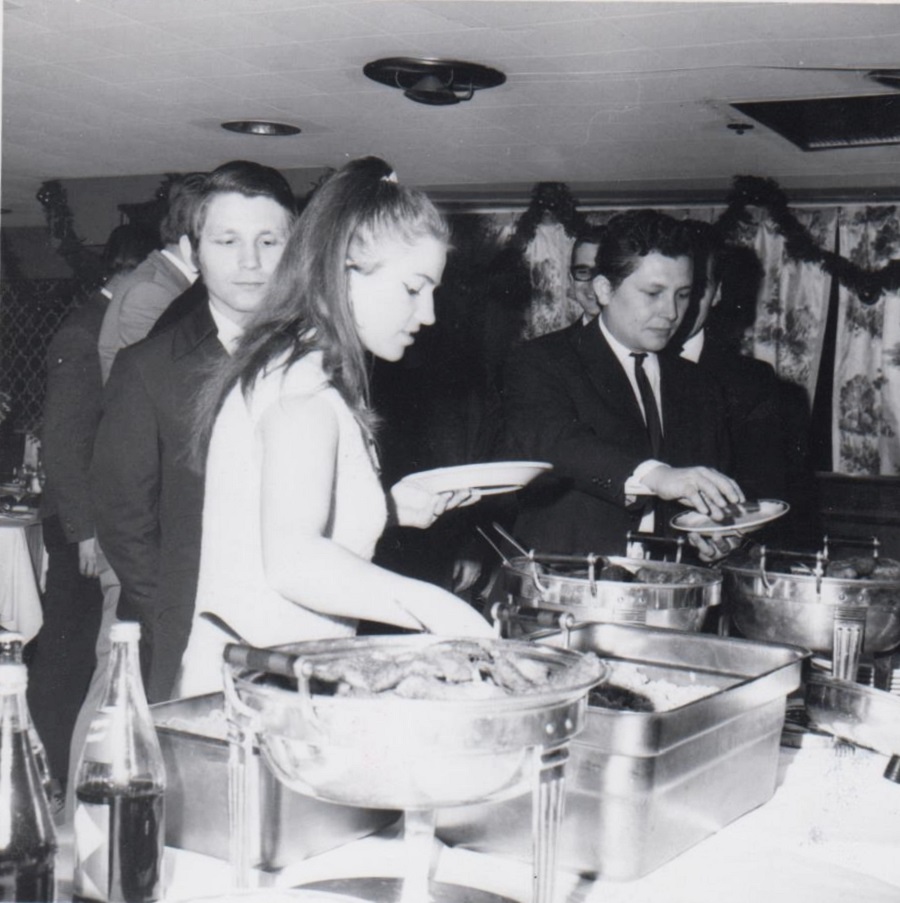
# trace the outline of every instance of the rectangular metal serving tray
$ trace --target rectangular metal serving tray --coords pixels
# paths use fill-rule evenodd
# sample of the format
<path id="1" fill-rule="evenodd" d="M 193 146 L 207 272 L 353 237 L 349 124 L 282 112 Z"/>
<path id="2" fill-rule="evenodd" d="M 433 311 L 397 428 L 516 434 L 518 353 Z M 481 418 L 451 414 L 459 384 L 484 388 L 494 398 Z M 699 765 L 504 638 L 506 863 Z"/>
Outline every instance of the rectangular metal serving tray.
<path id="1" fill-rule="evenodd" d="M 719 687 L 713 694 L 669 711 L 644 713 L 588 707 L 585 729 L 572 742 L 566 772 L 566 809 L 557 853 L 562 866 L 613 881 L 640 878 L 770 798 L 774 792 L 786 697 L 799 686 L 802 661 L 810 653 L 796 647 L 662 629 L 596 622 L 569 633 L 571 649 L 596 651 L 602 658 L 638 664 L 649 678 Z M 438 816 L 438 834 L 444 842 L 531 860 L 530 797 L 526 795 L 507 802 L 441 810 Z M 565 640 L 562 632 L 545 640 L 559 646 Z"/>
<path id="2" fill-rule="evenodd" d="M 151 709 L 165 762 L 167 778 L 166 807 L 166 845 L 225 859 L 229 858 L 228 773 L 229 742 L 222 737 L 226 729 L 223 715 L 221 733 L 210 727 L 210 714 L 223 711 L 223 693 L 219 693 L 156 704 Z M 258 845 L 251 852 L 251 862 L 264 870 L 275 871 L 293 863 L 373 833 L 398 818 L 398 812 L 335 805 L 293 792 L 281 784 L 262 761 L 257 750 L 254 756 L 254 772 L 249 810 L 260 830 L 251 833 Z"/>

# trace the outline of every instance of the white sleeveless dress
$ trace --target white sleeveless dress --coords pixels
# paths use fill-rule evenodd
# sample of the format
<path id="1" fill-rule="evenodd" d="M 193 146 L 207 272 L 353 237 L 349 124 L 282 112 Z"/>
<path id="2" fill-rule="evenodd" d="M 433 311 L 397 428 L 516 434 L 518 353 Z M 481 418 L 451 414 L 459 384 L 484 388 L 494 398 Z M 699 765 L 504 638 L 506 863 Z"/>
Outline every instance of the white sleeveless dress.
<path id="1" fill-rule="evenodd" d="M 269 407 L 290 396 L 315 394 L 325 399 L 336 413 L 339 429 L 337 463 L 329 538 L 369 561 L 385 525 L 388 509 L 377 471 L 377 462 L 353 414 L 323 373 L 321 352 L 312 352 L 286 369 L 277 365 L 256 380 L 252 393 L 245 399 L 238 385 L 228 395 L 214 425 L 207 462 L 200 565 L 194 619 L 176 690 L 177 696 L 190 696 L 222 690 L 222 652 L 229 637 L 198 615 L 205 610 L 220 615 L 254 645 L 263 647 L 302 640 L 353 635 L 357 626 L 355 620 L 328 617 L 285 598 L 267 584 L 263 566 L 260 511 L 261 461 L 260 421 Z"/>

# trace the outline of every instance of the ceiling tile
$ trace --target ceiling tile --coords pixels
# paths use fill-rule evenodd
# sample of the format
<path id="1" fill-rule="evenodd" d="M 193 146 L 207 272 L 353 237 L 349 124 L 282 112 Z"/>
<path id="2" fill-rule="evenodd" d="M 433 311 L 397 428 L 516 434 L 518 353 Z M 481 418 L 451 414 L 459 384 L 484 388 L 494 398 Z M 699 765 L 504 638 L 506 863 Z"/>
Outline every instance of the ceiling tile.
<path id="1" fill-rule="evenodd" d="M 28 0 L 16 8 L 4 9 L 4 29 L 7 22 L 13 23 L 20 21 L 40 25 L 56 31 L 76 32 L 80 30 L 123 24 L 127 19 L 116 11 L 118 5 L 114 8 L 104 8 L 94 5 L 70 0 Z"/>
<path id="2" fill-rule="evenodd" d="M 634 50 L 643 47 L 640 41 L 620 28 L 618 23 L 605 20 L 590 19 L 586 21 L 567 22 L 512 32 L 520 43 L 532 50 L 545 53 L 550 47 L 555 56 L 586 53 L 597 53 Z"/>
<path id="3" fill-rule="evenodd" d="M 94 46 L 97 51 L 107 50 L 119 54 L 144 56 L 151 53 L 180 52 L 193 52 L 196 48 L 195 44 L 176 30 L 168 30 L 150 25 L 128 21 L 124 24 L 109 27 L 88 29 L 78 33 L 79 39 Z"/>
<path id="4" fill-rule="evenodd" d="M 262 71 L 271 72 L 285 72 L 327 68 L 334 63 L 333 53 L 322 50 L 314 44 L 293 42 L 287 43 L 280 42 L 267 45 L 239 46 L 232 46 L 224 49 L 230 54 Z"/>
<path id="5" fill-rule="evenodd" d="M 96 60 L 122 55 L 113 47 L 98 47 L 96 43 L 86 40 L 82 35 L 59 32 L 35 32 L 15 39 L 13 45 L 19 54 L 28 58 L 33 62 L 64 63 L 86 60 Z"/>
<path id="6" fill-rule="evenodd" d="M 352 2 L 343 7 L 344 11 L 384 32 L 400 35 L 412 32 L 426 33 L 464 30 L 465 26 L 429 9 L 427 4 L 416 2 L 397 2 L 397 0 L 382 0 L 376 3 L 368 2 L 364 3 Z"/>
<path id="7" fill-rule="evenodd" d="M 287 38 L 298 41 L 320 41 L 348 37 L 366 36 L 373 31 L 372 25 L 344 11 L 343 7 L 336 5 L 320 5 L 303 9 L 277 10 L 265 13 L 253 14 L 251 21 L 256 20 Z M 379 32 L 383 29 L 375 26 L 374 31 Z"/>

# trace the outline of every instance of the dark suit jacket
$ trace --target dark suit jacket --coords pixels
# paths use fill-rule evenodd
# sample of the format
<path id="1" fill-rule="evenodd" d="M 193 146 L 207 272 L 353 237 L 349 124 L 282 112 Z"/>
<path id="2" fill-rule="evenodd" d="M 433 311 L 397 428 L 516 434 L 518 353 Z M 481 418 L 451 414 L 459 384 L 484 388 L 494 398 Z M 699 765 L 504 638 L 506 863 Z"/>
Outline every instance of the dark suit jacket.
<path id="1" fill-rule="evenodd" d="M 122 584 L 119 616 L 138 617 L 151 637 L 151 660 L 147 691 L 152 702 L 169 697 L 189 634 L 198 577 L 204 483 L 202 449 L 197 461 L 191 452 L 195 432 L 193 402 L 200 380 L 226 356 L 207 305 L 203 305 L 170 329 L 122 350 L 117 356 L 105 392 L 104 411 L 97 437 L 91 473 L 100 542 Z"/>
<path id="2" fill-rule="evenodd" d="M 779 400 L 778 382 L 772 367 L 765 362 L 740 355 L 736 349 L 730 349 L 711 343 L 708 336 L 697 364 L 702 373 L 720 386 L 725 400 L 727 430 L 732 454 L 731 476 L 736 480 L 748 499 L 768 498 L 785 499 L 787 491 L 787 472 L 784 428 Z"/>
<path id="3" fill-rule="evenodd" d="M 195 312 L 198 307 L 202 307 L 208 304 L 208 294 L 201 276 L 186 290 L 171 302 L 158 318 L 148 334 L 152 337 L 170 328 L 183 318 Z"/>
<path id="4" fill-rule="evenodd" d="M 41 503 L 41 514 L 44 519 L 57 515 L 66 543 L 76 543 L 93 537 L 95 531 L 88 476 L 94 440 L 101 413 L 102 385 L 97 342 L 108 299 L 98 291 L 65 318 L 50 343 L 47 353 L 47 386 L 43 415 L 42 440 L 42 460 L 46 476 Z"/>
<path id="5" fill-rule="evenodd" d="M 542 552 L 623 554 L 628 530 L 637 530 L 647 498 L 625 499 L 624 484 L 640 463 L 653 457 L 641 411 L 627 376 L 594 320 L 584 327 L 580 323 L 527 343 L 514 353 L 507 365 L 504 382 L 504 454 L 512 458 L 548 461 L 555 466 L 549 478 L 520 493 L 520 511 L 515 527 L 516 537 L 527 546 Z M 727 472 L 728 460 L 721 395 L 701 377 L 698 367 L 681 359 L 660 357 L 662 412 L 665 436 L 659 459 L 674 466 L 708 465 Z M 658 503 L 656 524 L 665 526 L 676 508 Z"/>

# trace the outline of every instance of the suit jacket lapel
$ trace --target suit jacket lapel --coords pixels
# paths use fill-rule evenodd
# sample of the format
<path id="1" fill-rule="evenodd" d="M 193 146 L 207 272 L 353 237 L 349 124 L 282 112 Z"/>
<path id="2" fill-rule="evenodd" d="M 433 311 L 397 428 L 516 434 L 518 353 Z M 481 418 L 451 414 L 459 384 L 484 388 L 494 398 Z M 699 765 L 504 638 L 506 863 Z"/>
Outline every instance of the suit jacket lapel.
<path id="1" fill-rule="evenodd" d="M 606 407 L 622 418 L 631 421 L 642 429 L 646 429 L 641 411 L 630 382 L 619 361 L 607 342 L 596 322 L 593 321 L 586 326 L 578 325 L 577 329 L 573 329 L 572 341 L 590 382 L 602 399 Z"/>
<path id="2" fill-rule="evenodd" d="M 178 359 L 190 353 L 211 336 L 214 340 L 214 347 L 221 349 L 224 355 L 224 349 L 218 340 L 216 326 L 209 309 L 208 302 L 200 304 L 193 310 L 172 327 L 172 339 L 173 359 Z"/>

